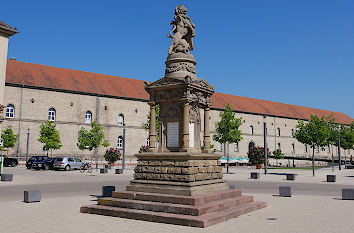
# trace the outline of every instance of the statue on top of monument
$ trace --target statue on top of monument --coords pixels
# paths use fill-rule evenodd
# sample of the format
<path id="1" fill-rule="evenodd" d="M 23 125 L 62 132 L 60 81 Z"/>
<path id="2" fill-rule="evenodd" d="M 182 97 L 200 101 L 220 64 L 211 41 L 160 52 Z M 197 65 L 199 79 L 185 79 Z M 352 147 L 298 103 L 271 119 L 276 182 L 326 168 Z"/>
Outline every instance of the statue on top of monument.
<path id="1" fill-rule="evenodd" d="M 193 38 L 196 34 L 195 30 L 195 26 L 192 22 L 191 24 L 191 20 L 187 15 L 187 8 L 184 7 L 184 5 L 180 5 L 176 7 L 174 16 L 174 20 L 169 23 L 174 26 L 167 37 L 172 38 L 172 42 L 168 52 L 170 55 L 179 52 L 185 53 L 189 53 L 193 48 Z M 174 35 L 171 34 L 174 33 Z"/>

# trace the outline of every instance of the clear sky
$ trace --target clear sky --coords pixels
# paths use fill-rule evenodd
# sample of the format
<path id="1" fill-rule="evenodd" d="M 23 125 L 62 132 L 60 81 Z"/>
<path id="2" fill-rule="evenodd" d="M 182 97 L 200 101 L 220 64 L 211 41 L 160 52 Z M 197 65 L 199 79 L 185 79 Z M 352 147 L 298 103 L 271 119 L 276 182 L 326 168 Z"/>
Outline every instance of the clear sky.
<path id="1" fill-rule="evenodd" d="M 182 2 L 188 9 L 188 13 L 196 27 L 197 35 L 194 39 L 194 56 L 197 62 L 197 74 L 216 86 L 216 91 L 236 95 L 328 110 L 342 112 L 354 118 L 354 0 L 230 0 L 226 1 L 196 0 L 183 1 L 167 0 L 135 1 L 103 0 L 99 1 L 77 0 L 44 1 L 38 0 L 2 1 L 0 19 L 12 26 L 17 27 L 20 33 L 11 38 L 9 49 L 9 56 L 21 61 L 151 81 L 161 78 L 164 73 L 164 65 L 171 40 L 167 36 L 171 28 L 169 23 L 173 18 L 174 8 Z"/>

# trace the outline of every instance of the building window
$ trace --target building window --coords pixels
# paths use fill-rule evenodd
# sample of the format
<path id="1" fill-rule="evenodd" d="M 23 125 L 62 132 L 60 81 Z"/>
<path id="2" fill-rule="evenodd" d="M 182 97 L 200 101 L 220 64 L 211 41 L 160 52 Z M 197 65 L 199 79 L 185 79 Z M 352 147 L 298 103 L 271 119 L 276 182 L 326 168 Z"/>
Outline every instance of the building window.
<path id="1" fill-rule="evenodd" d="M 14 105 L 10 104 L 8 105 L 7 105 L 5 117 L 8 118 L 14 118 L 14 109 L 15 111 Z"/>
<path id="2" fill-rule="evenodd" d="M 118 138 L 117 144 L 117 148 L 122 149 L 123 147 L 123 138 L 124 137 L 120 136 Z"/>
<path id="3" fill-rule="evenodd" d="M 326 150 L 323 146 L 321 149 L 322 151 L 326 151 Z"/>
<path id="4" fill-rule="evenodd" d="M 237 152 L 239 151 L 239 146 L 238 142 L 234 144 L 234 151 Z"/>
<path id="5" fill-rule="evenodd" d="M 277 149 L 281 149 L 281 144 L 279 142 L 277 145 Z"/>
<path id="6" fill-rule="evenodd" d="M 307 153 L 308 151 L 307 145 L 304 145 L 304 152 Z"/>
<path id="7" fill-rule="evenodd" d="M 291 145 L 291 152 L 294 153 L 295 151 L 295 146 L 293 142 Z"/>
<path id="8" fill-rule="evenodd" d="M 291 137 L 293 137 L 294 133 L 294 129 L 291 129 Z"/>
<path id="9" fill-rule="evenodd" d="M 55 121 L 56 115 L 56 110 L 54 108 L 50 108 L 48 111 L 48 120 L 51 121 Z"/>
<path id="10" fill-rule="evenodd" d="M 217 148 L 218 151 L 222 151 L 222 144 L 220 143 L 218 143 Z"/>
<path id="11" fill-rule="evenodd" d="M 149 138 L 147 138 L 146 145 L 148 145 L 150 148 L 150 142 Z"/>
<path id="12" fill-rule="evenodd" d="M 123 126 L 124 124 L 124 115 L 123 114 L 119 114 L 118 119 L 118 123 L 116 123 L 120 126 Z"/>
<path id="13" fill-rule="evenodd" d="M 319 152 L 319 148 L 318 146 L 316 150 L 317 152 L 318 154 Z"/>
<path id="14" fill-rule="evenodd" d="M 253 135 L 254 134 L 254 130 L 252 124 L 250 127 L 250 135 Z"/>
<path id="15" fill-rule="evenodd" d="M 87 111 L 85 115 L 85 123 L 90 124 L 92 121 L 92 113 L 89 111 Z"/>
<path id="16" fill-rule="evenodd" d="M 277 132 L 276 130 L 277 133 L 277 136 L 280 136 L 280 128 L 277 128 Z"/>

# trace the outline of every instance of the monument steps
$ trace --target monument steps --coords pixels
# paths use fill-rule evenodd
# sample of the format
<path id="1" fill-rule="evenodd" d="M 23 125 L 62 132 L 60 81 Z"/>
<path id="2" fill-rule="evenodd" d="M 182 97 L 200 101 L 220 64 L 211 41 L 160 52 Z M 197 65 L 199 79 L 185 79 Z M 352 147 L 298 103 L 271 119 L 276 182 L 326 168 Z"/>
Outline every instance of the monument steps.
<path id="1" fill-rule="evenodd" d="M 129 192 L 114 192 L 111 198 L 98 198 L 98 205 L 81 206 L 80 212 L 86 213 L 102 215 L 148 221 L 173 224 L 196 227 L 205 227 L 225 221 L 267 206 L 266 202 L 254 202 L 252 196 L 247 196 L 241 195 L 241 190 L 229 190 L 224 192 L 201 196 L 183 196 L 164 194 Z"/>

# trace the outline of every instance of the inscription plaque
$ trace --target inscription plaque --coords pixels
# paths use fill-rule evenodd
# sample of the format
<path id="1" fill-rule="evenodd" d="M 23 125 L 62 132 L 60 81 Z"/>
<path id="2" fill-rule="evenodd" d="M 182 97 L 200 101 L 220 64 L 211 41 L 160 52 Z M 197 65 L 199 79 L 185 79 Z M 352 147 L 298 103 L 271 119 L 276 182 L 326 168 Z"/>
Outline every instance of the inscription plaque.
<path id="1" fill-rule="evenodd" d="M 167 147 L 175 148 L 179 147 L 179 123 L 177 122 L 168 122 L 167 125 Z"/>

